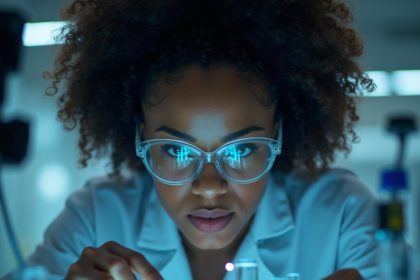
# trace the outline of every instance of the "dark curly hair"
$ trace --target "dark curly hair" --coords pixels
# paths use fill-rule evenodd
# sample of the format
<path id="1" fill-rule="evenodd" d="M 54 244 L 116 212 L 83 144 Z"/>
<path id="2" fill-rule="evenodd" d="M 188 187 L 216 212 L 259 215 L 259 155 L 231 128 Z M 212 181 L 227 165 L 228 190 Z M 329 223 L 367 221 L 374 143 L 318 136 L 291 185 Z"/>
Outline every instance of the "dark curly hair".
<path id="1" fill-rule="evenodd" d="M 270 96 L 269 102 L 277 102 L 277 116 L 281 115 L 284 121 L 283 154 L 276 160 L 275 167 L 286 172 L 299 167 L 304 167 L 314 174 L 327 168 L 334 159 L 337 149 L 350 153 L 350 142 L 358 139 L 352 127 L 358 119 L 355 107 L 357 97 L 364 91 L 373 91 L 375 86 L 372 81 L 360 68 L 356 60 L 362 53 L 362 44 L 354 30 L 349 26 L 352 16 L 347 5 L 330 0 L 199 0 L 75 0 L 63 13 L 63 18 L 72 22 L 62 29 L 61 38 L 64 42 L 56 59 L 55 70 L 47 75 L 52 81 L 52 86 L 47 89 L 47 94 L 60 94 L 58 100 L 58 117 L 69 131 L 77 127 L 80 133 L 79 146 L 81 153 L 80 163 L 84 168 L 92 157 L 106 152 L 111 154 L 113 172 L 118 175 L 123 165 L 133 168 L 143 168 L 134 151 L 135 124 L 133 116 L 142 116 L 141 102 L 150 102 L 151 87 L 165 74 L 177 73 L 188 65 L 197 64 L 205 68 L 220 62 L 227 63 L 244 73 L 251 73 L 268 85 Z"/>

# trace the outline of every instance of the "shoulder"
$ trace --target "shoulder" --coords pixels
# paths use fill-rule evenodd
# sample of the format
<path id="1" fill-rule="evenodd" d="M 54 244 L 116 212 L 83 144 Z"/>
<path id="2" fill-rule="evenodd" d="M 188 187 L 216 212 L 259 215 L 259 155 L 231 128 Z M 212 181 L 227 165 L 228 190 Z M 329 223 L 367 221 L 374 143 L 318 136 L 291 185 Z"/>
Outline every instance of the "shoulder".
<path id="1" fill-rule="evenodd" d="M 134 173 L 129 176 L 123 177 L 112 177 L 106 176 L 93 178 L 89 180 L 83 188 L 72 194 L 67 203 L 67 210 L 74 209 L 73 212 L 77 212 L 78 220 L 83 222 L 87 227 L 92 228 L 92 239 L 95 245 L 99 245 L 109 240 L 113 240 L 123 244 L 129 245 L 133 243 L 140 229 L 141 223 L 147 208 L 149 195 L 152 188 L 152 181 L 150 177 L 147 173 Z"/>
<path id="2" fill-rule="evenodd" d="M 133 173 L 128 176 L 122 177 L 113 177 L 107 176 L 95 177 L 88 180 L 84 186 L 71 194 L 66 201 L 66 209 L 78 213 L 78 216 L 86 218 L 91 221 L 95 221 L 106 219 L 107 214 L 113 216 L 122 214 L 134 209 L 138 209 L 141 205 L 145 204 L 145 200 L 152 185 L 152 179 L 145 173 Z"/>
<path id="3" fill-rule="evenodd" d="M 367 198 L 368 199 L 373 199 L 373 195 L 366 184 L 361 181 L 356 175 L 356 174 L 349 170 L 341 168 L 335 168 L 328 171 L 321 175 L 318 179 L 311 183 L 308 189 L 309 194 L 313 193 L 314 194 L 321 198 L 325 197 L 325 199 L 332 199 L 332 198 L 341 200 L 344 199 L 348 199 L 349 197 L 361 199 Z"/>
<path id="4" fill-rule="evenodd" d="M 86 196 L 90 196 L 94 201 L 98 201 L 106 199 L 118 198 L 122 199 L 131 197 L 135 196 L 137 197 L 142 195 L 146 189 L 150 188 L 152 184 L 152 180 L 151 179 L 146 172 L 135 172 L 137 173 L 132 173 L 123 177 L 118 177 L 104 176 L 96 177 L 89 179 L 83 188 L 77 191 L 76 191 L 74 195 L 78 196 L 82 195 Z"/>
<path id="5" fill-rule="evenodd" d="M 72 193 L 67 200 L 65 207 L 45 231 L 43 243 L 39 245 L 34 253 L 29 257 L 28 262 L 33 265 L 43 265 L 52 273 L 59 275 L 64 275 L 69 265 L 75 261 L 85 247 L 90 246 L 96 247 L 111 239 L 125 245 L 132 245 L 138 234 L 137 224 L 129 222 L 137 221 L 141 213 L 132 209 L 140 209 L 142 195 L 150 183 L 147 176 L 141 173 L 122 178 L 98 177 L 89 180 L 84 187 Z"/>
<path id="6" fill-rule="evenodd" d="M 373 194 L 366 185 L 352 171 L 341 168 L 332 168 L 321 175 L 313 181 L 305 181 L 300 179 L 297 175 L 293 174 L 288 175 L 285 179 L 285 186 L 288 193 L 291 205 L 298 210 L 308 213 L 309 212 L 315 214 L 317 211 L 325 216 L 327 211 L 336 215 L 350 208 L 363 208 L 367 207 L 373 208 L 375 202 L 375 198 Z"/>
<path id="7" fill-rule="evenodd" d="M 355 173 L 347 169 L 341 168 L 333 168 L 326 171 L 317 178 L 311 181 L 300 180 L 296 175 L 292 174 L 288 179 L 292 186 L 301 191 L 301 195 L 305 197 L 312 197 L 323 200 L 340 199 L 344 199 L 350 197 L 356 197 L 361 198 L 365 197 L 369 198 L 373 198 L 373 195 L 365 183 L 360 180 Z"/>
<path id="8" fill-rule="evenodd" d="M 294 215 L 296 244 L 299 244 L 301 260 L 311 270 L 317 262 L 319 267 L 325 269 L 321 274 L 327 275 L 336 270 L 343 268 L 350 267 L 358 269 L 363 276 L 367 278 L 374 274 L 376 247 L 374 236 L 376 227 L 375 204 L 375 198 L 367 186 L 350 170 L 334 168 L 326 172 L 311 182 L 305 181 L 295 176 L 286 176 L 284 181 L 289 197 L 289 201 Z"/>

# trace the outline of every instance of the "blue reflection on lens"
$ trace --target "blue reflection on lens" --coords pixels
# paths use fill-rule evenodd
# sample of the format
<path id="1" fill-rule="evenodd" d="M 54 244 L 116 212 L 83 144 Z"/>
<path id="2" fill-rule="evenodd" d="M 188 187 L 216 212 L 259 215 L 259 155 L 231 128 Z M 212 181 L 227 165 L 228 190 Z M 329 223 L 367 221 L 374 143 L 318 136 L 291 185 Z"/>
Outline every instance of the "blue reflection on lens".
<path id="1" fill-rule="evenodd" d="M 225 156 L 226 158 L 227 163 L 233 168 L 238 168 L 242 166 L 242 157 L 241 153 L 239 149 L 237 149 L 237 145 L 235 145 L 233 146 L 228 148 Z"/>
<path id="2" fill-rule="evenodd" d="M 177 152 L 177 166 L 182 168 L 186 166 L 191 163 L 192 159 L 190 156 L 191 155 L 191 151 L 188 147 L 182 146 L 181 146 Z"/>

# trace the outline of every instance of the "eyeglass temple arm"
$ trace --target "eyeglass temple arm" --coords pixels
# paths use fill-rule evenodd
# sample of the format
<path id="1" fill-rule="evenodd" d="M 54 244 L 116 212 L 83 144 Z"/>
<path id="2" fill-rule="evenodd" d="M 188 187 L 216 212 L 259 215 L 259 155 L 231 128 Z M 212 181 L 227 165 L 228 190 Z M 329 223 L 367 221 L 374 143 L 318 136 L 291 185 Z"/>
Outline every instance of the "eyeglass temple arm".
<path id="1" fill-rule="evenodd" d="M 277 141 L 282 142 L 283 136 L 283 120 L 284 119 L 280 118 L 278 124 L 278 128 Z"/>
<path id="2" fill-rule="evenodd" d="M 279 146 L 275 148 L 275 150 L 276 154 L 280 154 L 282 150 L 283 138 L 283 118 L 280 117 L 278 122 L 278 126 L 277 141 L 279 142 Z"/>
<path id="3" fill-rule="evenodd" d="M 138 157 L 143 157 L 143 150 L 141 146 L 141 133 L 140 122 L 138 117 L 135 117 L 135 151 Z"/>

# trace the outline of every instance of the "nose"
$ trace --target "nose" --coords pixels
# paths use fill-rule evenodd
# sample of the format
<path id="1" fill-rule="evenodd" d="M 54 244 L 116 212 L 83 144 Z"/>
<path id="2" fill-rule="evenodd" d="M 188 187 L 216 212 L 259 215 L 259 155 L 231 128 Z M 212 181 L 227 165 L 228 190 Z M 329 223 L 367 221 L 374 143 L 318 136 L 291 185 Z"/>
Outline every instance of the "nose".
<path id="1" fill-rule="evenodd" d="M 217 169 L 215 165 L 211 163 L 207 163 L 209 164 L 204 164 L 203 168 L 201 172 L 196 179 L 192 182 L 192 193 L 196 195 L 201 196 L 207 199 L 213 199 L 223 195 L 227 192 L 228 183 L 220 174 Z"/>

